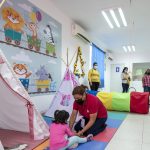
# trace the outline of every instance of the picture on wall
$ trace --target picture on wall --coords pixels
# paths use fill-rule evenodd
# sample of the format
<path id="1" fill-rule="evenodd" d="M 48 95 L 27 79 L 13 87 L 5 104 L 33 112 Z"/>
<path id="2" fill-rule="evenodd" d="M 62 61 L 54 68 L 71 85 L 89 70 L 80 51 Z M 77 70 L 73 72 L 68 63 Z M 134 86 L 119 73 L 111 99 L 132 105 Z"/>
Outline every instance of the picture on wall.
<path id="1" fill-rule="evenodd" d="M 150 68 L 150 62 L 145 62 L 143 63 L 133 63 L 133 64 L 132 68 L 133 67 L 132 71 L 133 69 L 132 76 L 133 81 L 141 81 L 143 76 L 144 76 L 145 73 L 148 68 Z"/>
<path id="2" fill-rule="evenodd" d="M 55 92 L 60 82 L 61 74 L 61 68 L 60 61 L 59 57 L 61 52 L 61 24 L 50 16 L 44 12 L 39 8 L 36 7 L 31 3 L 27 1 L 15 0 L 7 0 L 4 4 L 0 10 L 1 15 L 0 16 L 0 48 L 3 52 L 11 64 L 13 69 L 17 76 L 20 80 L 25 88 L 28 92 L 30 94 L 46 93 Z"/>

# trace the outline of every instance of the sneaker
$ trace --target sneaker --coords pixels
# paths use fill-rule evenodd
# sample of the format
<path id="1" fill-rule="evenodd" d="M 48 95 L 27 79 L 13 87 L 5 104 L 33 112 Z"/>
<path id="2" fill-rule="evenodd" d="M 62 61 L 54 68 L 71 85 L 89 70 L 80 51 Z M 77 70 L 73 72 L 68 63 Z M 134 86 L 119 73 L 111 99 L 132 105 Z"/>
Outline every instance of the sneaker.
<path id="1" fill-rule="evenodd" d="M 87 137 L 87 142 L 93 140 L 93 134 L 89 134 Z"/>

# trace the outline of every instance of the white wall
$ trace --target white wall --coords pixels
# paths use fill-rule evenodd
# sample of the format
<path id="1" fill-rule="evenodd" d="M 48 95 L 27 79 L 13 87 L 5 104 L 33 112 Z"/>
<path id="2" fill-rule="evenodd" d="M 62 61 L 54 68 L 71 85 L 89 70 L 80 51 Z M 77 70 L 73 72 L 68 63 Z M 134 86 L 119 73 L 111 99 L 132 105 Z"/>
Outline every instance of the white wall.
<path id="1" fill-rule="evenodd" d="M 103 91 L 108 92 L 110 92 L 110 66 L 111 62 L 110 59 L 109 61 L 107 57 L 105 60 L 105 65 L 104 78 L 104 87 Z"/>
<path id="2" fill-rule="evenodd" d="M 84 42 L 77 38 L 72 36 L 71 31 L 71 26 L 73 22 L 73 21 L 64 14 L 58 9 L 55 7 L 51 0 L 28 0 L 37 6 L 38 7 L 39 7 L 45 12 L 62 24 L 62 52 L 61 56 L 65 61 L 66 59 L 66 51 L 68 47 L 69 49 L 69 59 L 71 59 L 78 46 L 80 46 L 82 50 L 83 54 L 83 58 L 86 62 L 85 69 L 85 73 L 87 74 L 90 65 L 90 45 Z M 37 106 L 38 110 L 42 112 L 49 108 L 53 95 L 45 95 L 43 96 L 34 96 L 32 97 L 33 103 Z M 62 61 L 61 66 L 62 66 L 61 73 L 62 78 L 63 78 L 66 67 Z M 87 76 L 86 74 L 86 78 L 80 80 L 81 83 L 87 84 Z M 70 67 L 72 71 L 73 69 L 73 64 L 75 60 L 75 56 Z"/>
<path id="3" fill-rule="evenodd" d="M 132 64 L 134 63 L 149 62 L 150 62 L 150 51 L 146 52 L 142 52 L 128 53 L 115 53 L 113 54 L 114 60 L 110 63 L 113 64 L 123 64 L 130 69 L 129 70 L 129 71 L 132 75 Z M 140 81 L 133 81 L 132 83 L 131 81 L 131 86 L 135 87 L 137 91 L 141 91 L 141 92 L 143 91 L 142 82 Z M 118 87 L 117 92 L 121 90 Z M 112 86 L 116 86 L 114 85 L 109 85 Z M 112 79 L 110 76 L 110 80 Z M 119 84 L 121 83 L 117 83 L 115 84 Z M 112 88 L 113 90 L 113 87 Z"/>

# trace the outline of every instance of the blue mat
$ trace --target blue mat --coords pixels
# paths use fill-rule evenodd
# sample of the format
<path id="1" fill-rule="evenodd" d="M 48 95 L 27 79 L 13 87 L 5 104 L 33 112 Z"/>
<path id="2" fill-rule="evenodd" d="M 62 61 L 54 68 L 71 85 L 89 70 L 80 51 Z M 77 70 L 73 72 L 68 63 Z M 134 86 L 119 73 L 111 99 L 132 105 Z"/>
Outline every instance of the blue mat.
<path id="1" fill-rule="evenodd" d="M 80 144 L 80 146 L 79 146 L 74 150 L 104 150 L 107 144 L 106 142 L 90 141 L 92 142 L 88 142 L 84 144 Z"/>
<path id="2" fill-rule="evenodd" d="M 114 119 L 117 120 L 115 119 L 120 120 L 124 120 L 126 117 L 128 113 L 118 112 L 112 111 L 108 111 L 108 118 Z"/>

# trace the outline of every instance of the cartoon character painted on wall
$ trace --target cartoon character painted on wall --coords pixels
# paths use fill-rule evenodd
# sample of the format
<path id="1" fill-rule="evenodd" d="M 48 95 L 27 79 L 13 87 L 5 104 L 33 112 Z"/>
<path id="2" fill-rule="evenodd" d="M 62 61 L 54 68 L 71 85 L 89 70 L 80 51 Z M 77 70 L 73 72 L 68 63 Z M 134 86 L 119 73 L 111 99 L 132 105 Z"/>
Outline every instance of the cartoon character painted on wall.
<path id="1" fill-rule="evenodd" d="M 36 51 L 40 51 L 41 43 L 41 41 L 38 37 L 37 30 L 38 32 L 38 25 L 37 27 L 38 21 L 39 23 L 42 19 L 42 16 L 39 10 L 35 7 L 33 7 L 31 12 L 29 13 L 29 17 L 31 21 L 27 23 L 26 22 L 26 26 L 32 33 L 32 35 L 27 35 L 28 47 L 29 49 L 33 49 L 33 47 L 34 47 Z"/>
<path id="2" fill-rule="evenodd" d="M 70 104 L 71 99 L 71 95 L 66 95 L 62 94 L 62 99 L 60 103 L 62 106 L 69 106 Z"/>
<path id="3" fill-rule="evenodd" d="M 6 22 L 4 26 L 5 38 L 5 40 L 9 43 L 13 42 L 12 41 L 13 39 L 16 45 L 20 45 L 21 37 L 23 32 L 22 28 L 23 28 L 25 23 L 23 18 L 22 17 L 17 11 L 10 7 L 4 7 L 2 10 L 2 16 L 4 21 Z"/>
<path id="4" fill-rule="evenodd" d="M 33 49 L 34 46 L 36 51 L 40 51 L 41 44 L 41 40 L 39 38 L 38 40 L 37 31 L 38 27 L 36 23 L 32 22 L 28 22 L 30 23 L 26 23 L 26 27 L 32 32 L 32 35 L 27 35 L 28 47 L 29 49 Z"/>
<path id="5" fill-rule="evenodd" d="M 18 64 L 14 63 L 13 68 L 13 69 L 17 76 L 18 77 L 25 88 L 27 90 L 28 90 L 29 84 L 29 77 L 30 77 L 32 73 L 27 71 L 29 70 L 28 69 L 26 65 L 24 64 Z"/>
<path id="6" fill-rule="evenodd" d="M 43 29 L 44 37 L 46 40 L 46 54 L 49 54 L 47 55 L 52 54 L 54 56 L 56 56 L 55 47 L 54 40 L 51 27 L 50 25 L 46 25 L 46 26 L 44 30 Z"/>
<path id="7" fill-rule="evenodd" d="M 40 92 L 43 90 L 41 89 L 45 89 L 45 92 L 48 92 L 50 87 L 50 84 L 52 80 L 51 74 L 47 72 L 47 69 L 46 71 L 45 66 L 41 66 L 39 70 L 38 69 L 36 73 L 35 73 L 38 78 L 36 81 L 36 83 L 35 83 L 37 87 L 37 91 Z"/>

